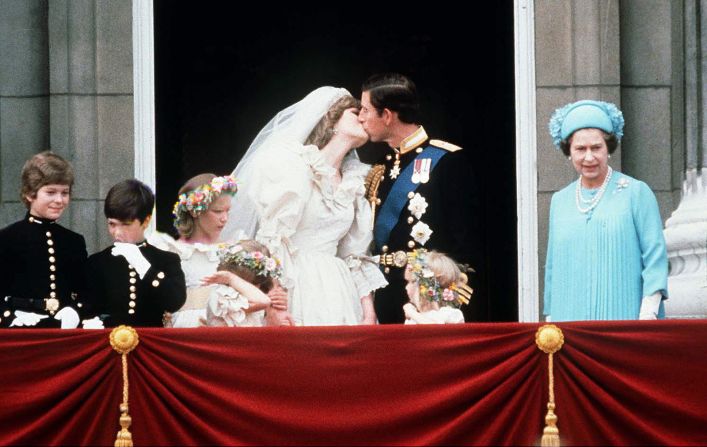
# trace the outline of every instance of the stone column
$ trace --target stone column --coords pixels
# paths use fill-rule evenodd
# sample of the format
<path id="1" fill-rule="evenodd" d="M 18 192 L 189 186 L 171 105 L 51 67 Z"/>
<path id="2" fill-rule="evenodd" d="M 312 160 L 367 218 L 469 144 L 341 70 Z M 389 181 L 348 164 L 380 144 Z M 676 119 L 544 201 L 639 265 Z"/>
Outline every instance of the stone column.
<path id="1" fill-rule="evenodd" d="M 707 318 L 707 184 L 705 147 L 707 147 L 707 95 L 704 90 L 707 85 L 707 58 L 705 54 L 707 47 L 707 0 L 685 0 L 684 5 L 684 30 L 685 52 L 684 70 L 685 76 L 684 114 L 685 148 L 684 178 L 682 186 L 682 196 L 678 207 L 666 223 L 665 235 L 670 263 L 669 289 L 670 299 L 666 301 L 666 314 L 668 318 Z"/>
<path id="2" fill-rule="evenodd" d="M 130 0 L 52 0 L 49 4 L 48 28 L 49 32 L 51 122 L 51 147 L 73 163 L 76 173 L 76 181 L 69 215 L 61 219 L 85 237 L 89 253 L 94 252 L 110 243 L 103 213 L 103 200 L 109 188 L 118 181 L 133 177 L 133 141 L 132 4 Z"/>
<path id="3" fill-rule="evenodd" d="M 34 154 L 49 148 L 49 105 L 48 90 L 49 86 L 47 57 L 48 53 L 48 39 L 46 27 L 47 13 L 47 0 L 0 0 L 0 62 L 3 66 L 0 70 L 0 228 L 21 218 L 26 210 L 19 197 L 21 167 L 24 162 Z"/>

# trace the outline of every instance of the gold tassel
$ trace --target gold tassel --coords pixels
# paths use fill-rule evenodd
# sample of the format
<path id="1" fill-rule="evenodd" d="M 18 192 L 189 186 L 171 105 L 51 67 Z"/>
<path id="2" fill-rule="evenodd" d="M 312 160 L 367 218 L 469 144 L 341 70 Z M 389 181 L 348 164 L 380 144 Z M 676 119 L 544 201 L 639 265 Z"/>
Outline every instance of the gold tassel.
<path id="1" fill-rule="evenodd" d="M 539 349 L 548 354 L 549 390 L 549 400 L 547 405 L 548 411 L 545 417 L 546 426 L 545 426 L 541 440 L 541 447 L 561 447 L 560 438 L 557 423 L 558 418 L 554 412 L 555 408 L 554 385 L 553 354 L 561 349 L 564 342 L 564 337 L 562 332 L 556 325 L 544 325 L 536 332 L 536 343 Z"/>
<path id="2" fill-rule="evenodd" d="M 130 326 L 121 325 L 113 330 L 110 335 L 110 343 L 114 350 L 121 354 L 122 371 L 123 379 L 123 400 L 120 406 L 121 415 L 119 421 L 121 428 L 118 432 L 114 446 L 117 447 L 133 447 L 132 435 L 129 430 L 132 420 L 129 414 L 129 390 L 128 371 L 127 354 L 133 350 L 139 342 L 139 338 L 137 332 Z"/>

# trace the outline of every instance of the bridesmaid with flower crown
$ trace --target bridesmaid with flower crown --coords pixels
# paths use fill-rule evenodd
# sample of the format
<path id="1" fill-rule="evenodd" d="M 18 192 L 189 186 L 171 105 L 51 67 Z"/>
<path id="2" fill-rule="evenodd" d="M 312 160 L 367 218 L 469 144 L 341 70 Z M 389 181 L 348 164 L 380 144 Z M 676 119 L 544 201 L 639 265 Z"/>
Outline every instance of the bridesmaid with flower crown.
<path id="1" fill-rule="evenodd" d="M 579 175 L 577 180 L 553 195 L 550 209 L 549 236 L 545 275 L 544 312 L 548 321 L 657 319 L 663 315 L 663 300 L 667 298 L 667 284 L 668 264 L 662 223 L 655 195 L 645 183 L 612 169 L 609 159 L 623 136 L 624 119 L 622 113 L 614 104 L 583 99 L 555 110 L 549 124 L 554 143 L 568 158 Z"/>
<path id="2" fill-rule="evenodd" d="M 159 248 L 174 252 L 180 256 L 182 269 L 185 275 L 187 291 L 187 299 L 183 307 L 170 315 L 165 316 L 165 326 L 181 328 L 202 326 L 206 324 L 206 309 L 211 287 L 202 283 L 203 278 L 215 273 L 219 264 L 219 249 L 224 246 L 221 240 L 221 233 L 228 220 L 232 196 L 236 194 L 238 186 L 234 177 L 204 173 L 191 178 L 180 188 L 173 212 L 174 218 L 174 225 L 180 236 L 177 241 L 164 233 L 155 233 L 148 241 Z M 272 290 L 272 306 L 281 310 L 286 308 L 286 293 L 280 287 Z"/>

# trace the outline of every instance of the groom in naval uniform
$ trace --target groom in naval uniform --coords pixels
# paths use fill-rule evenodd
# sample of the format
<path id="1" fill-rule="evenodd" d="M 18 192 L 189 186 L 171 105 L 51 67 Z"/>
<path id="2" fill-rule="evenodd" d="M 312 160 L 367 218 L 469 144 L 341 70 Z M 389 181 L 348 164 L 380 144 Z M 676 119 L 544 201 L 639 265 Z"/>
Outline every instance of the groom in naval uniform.
<path id="1" fill-rule="evenodd" d="M 389 73 L 372 76 L 363 84 L 359 120 L 373 142 L 386 142 L 392 150 L 371 171 L 366 182 L 369 200 L 374 210 L 374 254 L 380 254 L 380 262 L 389 284 L 386 288 L 376 291 L 374 304 L 379 323 L 401 323 L 405 320 L 403 306 L 408 300 L 405 290 L 404 270 L 408 252 L 419 248 L 432 249 L 446 253 L 456 261 L 473 267 L 477 260 L 473 255 L 478 234 L 474 180 L 470 167 L 458 146 L 439 140 L 430 139 L 425 130 L 419 123 L 419 104 L 415 84 L 402 74 Z M 473 288 L 473 274 L 468 274 Z"/>

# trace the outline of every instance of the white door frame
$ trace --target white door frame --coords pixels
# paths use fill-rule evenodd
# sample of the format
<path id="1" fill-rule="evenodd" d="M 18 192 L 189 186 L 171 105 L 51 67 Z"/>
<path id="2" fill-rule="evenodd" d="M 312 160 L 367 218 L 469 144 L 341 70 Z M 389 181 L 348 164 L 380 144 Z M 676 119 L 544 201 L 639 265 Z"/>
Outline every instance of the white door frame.
<path id="1" fill-rule="evenodd" d="M 537 185 L 535 86 L 534 0 L 514 0 L 515 91 L 516 119 L 516 149 L 518 272 L 518 316 L 520 322 L 534 322 L 539 321 Z M 133 64 L 134 86 L 135 156 L 135 177 L 146 183 L 156 192 L 154 66 L 154 37 L 153 0 L 132 0 L 133 18 Z"/>

